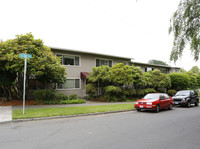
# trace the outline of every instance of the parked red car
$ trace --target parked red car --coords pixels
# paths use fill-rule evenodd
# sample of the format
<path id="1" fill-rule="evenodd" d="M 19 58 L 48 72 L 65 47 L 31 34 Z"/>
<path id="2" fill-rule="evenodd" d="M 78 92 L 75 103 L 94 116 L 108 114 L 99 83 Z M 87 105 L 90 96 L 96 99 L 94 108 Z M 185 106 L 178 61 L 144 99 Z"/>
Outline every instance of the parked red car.
<path id="1" fill-rule="evenodd" d="M 171 110 L 173 107 L 173 99 L 168 95 L 164 93 L 150 93 L 145 96 L 145 97 L 141 99 L 136 101 L 134 106 L 137 111 L 141 111 L 142 109 L 147 110 L 155 110 L 155 112 L 159 112 L 161 108 L 162 109 L 167 109 Z"/>

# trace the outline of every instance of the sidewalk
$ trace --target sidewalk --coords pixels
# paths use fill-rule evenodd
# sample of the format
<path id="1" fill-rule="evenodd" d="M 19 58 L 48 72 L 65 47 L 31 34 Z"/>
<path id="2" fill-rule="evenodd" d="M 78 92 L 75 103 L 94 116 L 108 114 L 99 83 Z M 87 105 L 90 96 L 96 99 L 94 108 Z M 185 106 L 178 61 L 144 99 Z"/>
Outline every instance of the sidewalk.
<path id="1" fill-rule="evenodd" d="M 66 104 L 58 105 L 60 104 L 56 105 L 26 105 L 25 107 L 26 109 L 39 108 L 48 108 L 63 107 L 74 107 L 87 106 L 91 106 L 106 105 L 111 105 L 118 104 L 122 104 L 135 103 L 133 102 L 114 102 L 116 103 L 108 102 L 100 102 L 90 101 L 86 100 L 86 103 L 78 104 Z M 13 110 L 17 109 L 21 109 L 24 107 L 20 106 L 12 106 Z"/>
<path id="2" fill-rule="evenodd" d="M 3 106 L 5 107 L 1 106 L 0 107 L 0 123 L 8 122 L 12 121 L 12 106 Z"/>

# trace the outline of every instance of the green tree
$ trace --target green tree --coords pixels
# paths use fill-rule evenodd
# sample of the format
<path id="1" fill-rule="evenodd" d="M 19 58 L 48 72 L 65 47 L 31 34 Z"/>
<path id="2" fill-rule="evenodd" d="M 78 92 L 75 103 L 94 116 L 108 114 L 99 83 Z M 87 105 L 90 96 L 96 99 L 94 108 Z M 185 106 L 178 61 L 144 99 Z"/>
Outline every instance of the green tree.
<path id="1" fill-rule="evenodd" d="M 161 71 L 157 69 L 153 70 L 155 71 L 151 71 L 145 72 L 145 77 L 147 85 L 148 86 L 154 88 L 156 90 L 158 90 L 160 88 L 170 88 L 171 86 L 171 81 L 168 75 L 163 73 L 161 73 Z"/>
<path id="2" fill-rule="evenodd" d="M 186 73 L 187 71 L 185 69 L 181 68 L 180 71 L 182 73 Z"/>
<path id="3" fill-rule="evenodd" d="M 7 101 L 9 101 L 9 98 L 12 97 L 13 97 L 13 92 L 16 76 L 16 74 L 14 73 L 9 72 L 11 71 L 4 71 L 0 70 L 0 88 L 2 88 L 3 92 L 2 94 L 5 96 L 6 96 Z"/>
<path id="4" fill-rule="evenodd" d="M 52 52 L 51 49 L 44 45 L 42 40 L 38 39 L 34 39 L 33 34 L 29 33 L 25 35 L 17 35 L 15 39 L 9 40 L 0 43 L 0 70 L 10 72 L 16 75 L 16 79 L 15 82 L 17 95 L 21 98 L 23 93 L 23 85 L 24 59 L 20 58 L 19 59 L 19 54 L 22 53 L 28 53 L 32 54 L 32 58 L 27 60 L 27 84 L 26 89 L 28 92 L 29 80 L 31 78 L 40 79 L 48 83 L 64 83 L 66 78 L 65 75 L 65 67 L 63 67 L 60 63 L 60 58 L 56 57 Z"/>
<path id="5" fill-rule="evenodd" d="M 128 65 L 124 65 L 123 63 L 119 63 L 117 64 L 112 67 L 111 68 L 109 71 L 109 78 L 111 81 L 111 82 L 115 83 L 119 86 L 123 86 L 124 85 L 128 87 L 131 83 L 132 85 L 134 81 L 133 74 L 133 68 L 132 68 Z"/>
<path id="6" fill-rule="evenodd" d="M 190 45 L 190 51 L 191 49 L 193 56 L 194 54 L 194 60 L 198 60 L 199 59 L 200 45 L 200 36 L 199 32 L 200 28 L 199 20 L 200 16 L 200 1 L 198 0 L 181 0 L 179 4 L 178 8 L 174 13 L 170 21 L 171 23 L 169 29 L 169 33 L 173 32 L 174 33 L 174 37 L 173 48 L 171 52 L 170 59 L 172 61 L 176 62 L 178 58 L 180 58 L 187 43 L 188 44 Z"/>
<path id="7" fill-rule="evenodd" d="M 92 73 L 89 73 L 91 74 L 87 77 L 90 83 L 91 82 L 95 87 L 97 87 L 98 90 L 98 94 L 100 94 L 100 90 L 104 87 L 108 85 L 110 85 L 110 80 L 108 76 L 109 76 L 109 73 L 110 67 L 106 65 L 104 65 L 99 67 L 95 67 L 92 69 Z"/>
<path id="8" fill-rule="evenodd" d="M 146 86 L 145 76 L 142 70 L 139 68 L 135 66 L 132 66 L 129 68 L 133 69 L 133 84 L 134 88 L 138 88 Z"/>
<path id="9" fill-rule="evenodd" d="M 162 65 L 167 66 L 169 65 L 165 62 L 158 60 L 156 60 L 152 59 L 154 60 L 149 60 L 148 62 L 149 64 Z"/>
<path id="10" fill-rule="evenodd" d="M 170 73 L 169 76 L 171 80 L 172 89 L 176 90 L 180 90 L 189 88 L 190 86 L 190 80 L 189 76 L 185 73 Z"/>
<path id="11" fill-rule="evenodd" d="M 200 68 L 199 70 L 198 66 L 194 66 L 188 71 L 195 74 L 199 74 L 200 72 Z"/>
<path id="12" fill-rule="evenodd" d="M 189 87 L 194 89 L 195 88 L 199 87 L 198 86 L 198 80 L 197 79 L 199 75 L 196 74 L 191 72 L 187 72 L 186 74 L 188 75 L 189 79 Z"/>

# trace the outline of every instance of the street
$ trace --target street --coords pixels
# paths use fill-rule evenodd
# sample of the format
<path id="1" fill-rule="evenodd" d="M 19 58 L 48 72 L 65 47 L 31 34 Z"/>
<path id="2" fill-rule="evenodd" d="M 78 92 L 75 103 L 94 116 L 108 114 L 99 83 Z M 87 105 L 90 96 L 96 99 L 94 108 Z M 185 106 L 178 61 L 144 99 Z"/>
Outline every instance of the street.
<path id="1" fill-rule="evenodd" d="M 181 107 L 177 107 L 172 110 L 164 110 L 158 113 L 150 112 L 137 112 L 135 111 L 93 116 L 48 120 L 11 123 L 0 124 L 0 148 L 3 149 L 200 149 L 200 107 L 193 107 L 189 108 Z"/>

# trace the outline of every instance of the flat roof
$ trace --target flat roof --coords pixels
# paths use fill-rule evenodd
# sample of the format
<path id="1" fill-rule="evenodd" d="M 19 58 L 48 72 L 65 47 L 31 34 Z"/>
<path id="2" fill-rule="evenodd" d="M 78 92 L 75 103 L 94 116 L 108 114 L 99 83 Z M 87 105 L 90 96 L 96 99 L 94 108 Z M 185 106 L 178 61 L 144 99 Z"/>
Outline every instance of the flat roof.
<path id="1" fill-rule="evenodd" d="M 75 50 L 62 48 L 54 47 L 49 47 L 50 49 L 57 50 L 67 51 L 71 52 L 82 53 L 86 54 L 97 55 L 111 57 L 119 58 L 123 59 L 127 59 L 130 60 L 135 58 L 125 57 L 112 55 L 106 54 L 97 53 L 93 52 L 83 51 Z"/>
<path id="2" fill-rule="evenodd" d="M 162 65 L 151 64 L 147 63 L 137 62 L 132 62 L 134 61 L 130 62 L 133 64 L 137 64 L 151 66 L 160 67 L 171 68 L 180 69 L 180 67 L 175 67 Z"/>

